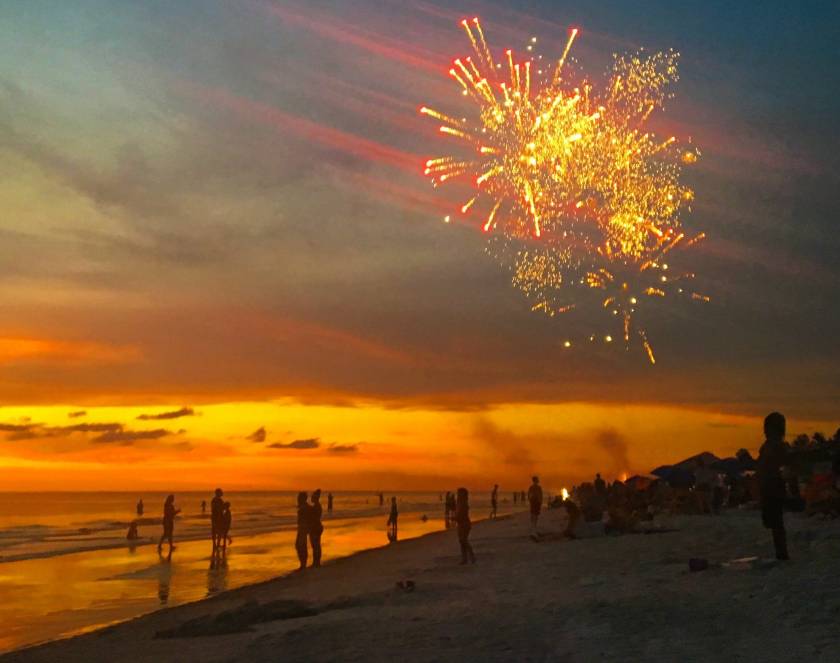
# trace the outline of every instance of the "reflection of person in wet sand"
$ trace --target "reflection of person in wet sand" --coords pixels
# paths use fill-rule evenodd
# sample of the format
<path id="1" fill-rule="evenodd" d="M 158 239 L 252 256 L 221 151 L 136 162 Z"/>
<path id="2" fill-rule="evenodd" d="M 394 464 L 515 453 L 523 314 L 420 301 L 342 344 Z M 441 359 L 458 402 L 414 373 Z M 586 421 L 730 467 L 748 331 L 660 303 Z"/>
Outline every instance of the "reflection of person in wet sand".
<path id="1" fill-rule="evenodd" d="M 175 547 L 173 543 L 174 523 L 175 517 L 181 510 L 174 507 L 174 495 L 169 495 L 166 499 L 164 506 L 163 525 L 163 532 L 158 545 L 158 552 L 160 553 L 162 549 L 163 540 L 168 540 L 170 556 Z"/>
<path id="2" fill-rule="evenodd" d="M 172 552 L 170 548 L 169 554 L 166 558 L 162 558 L 160 566 L 158 570 L 158 583 L 159 581 L 158 594 L 159 600 L 161 605 L 166 605 L 170 594 L 170 588 L 172 571 L 171 566 L 171 556 Z"/>
<path id="3" fill-rule="evenodd" d="M 324 528 L 322 522 L 322 506 L 320 502 L 321 490 L 317 488 L 312 494 L 311 500 L 310 515 L 311 520 L 309 532 L 309 537 L 312 549 L 313 567 L 320 567 L 321 559 L 321 538 Z"/>
<path id="4" fill-rule="evenodd" d="M 391 501 L 391 505 L 389 517 L 387 522 L 388 530 L 387 538 L 391 542 L 396 542 L 398 534 L 398 515 L 397 498 L 392 496 Z"/>
<path id="5" fill-rule="evenodd" d="M 227 590 L 227 572 L 228 566 L 225 551 L 217 549 L 212 552 L 207 577 L 207 595 L 209 596 Z"/>
<path id="6" fill-rule="evenodd" d="M 296 550 L 300 564 L 299 568 L 300 572 L 306 569 L 308 554 L 307 540 L 311 523 L 311 508 L 308 503 L 308 496 L 306 492 L 300 491 L 297 497 L 297 534 L 295 544 Z"/>
<path id="7" fill-rule="evenodd" d="M 457 489 L 456 505 L 455 510 L 455 520 L 457 524 L 458 539 L 461 551 L 461 564 L 463 565 L 469 562 L 474 564 L 476 560 L 472 547 L 469 541 L 469 536 L 471 529 L 471 523 L 469 515 L 468 490 L 462 487 Z"/>

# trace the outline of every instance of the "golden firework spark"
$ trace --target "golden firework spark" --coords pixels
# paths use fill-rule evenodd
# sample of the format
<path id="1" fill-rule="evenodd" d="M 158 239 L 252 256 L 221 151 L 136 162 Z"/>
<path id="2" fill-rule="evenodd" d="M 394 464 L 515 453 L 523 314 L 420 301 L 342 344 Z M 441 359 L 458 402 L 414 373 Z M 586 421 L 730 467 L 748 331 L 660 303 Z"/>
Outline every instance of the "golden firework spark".
<path id="1" fill-rule="evenodd" d="M 532 308 L 551 315 L 575 309 L 581 290 L 603 291 L 602 307 L 620 319 L 625 345 L 636 335 L 653 363 L 654 355 L 644 329 L 634 326 L 634 315 L 642 298 L 666 296 L 672 289 L 661 258 L 676 248 L 686 248 L 700 238 L 685 242 L 679 215 L 688 210 L 695 194 L 680 183 L 680 164 L 694 164 L 700 152 L 679 146 L 675 137 L 660 138 L 645 127 L 651 115 L 670 95 L 667 88 L 678 79 L 676 52 L 617 56 L 601 90 L 585 79 L 578 80 L 568 57 L 579 30 L 572 28 L 558 61 L 548 66 L 533 50 L 535 39 L 527 46 L 528 55 L 521 61 L 508 49 L 498 61 L 493 58 L 478 18 L 461 22 L 472 46 L 472 55 L 455 60 L 449 74 L 475 106 L 472 122 L 424 106 L 420 112 L 441 122 L 439 130 L 462 144 L 462 154 L 429 158 L 424 168 L 435 187 L 453 179 L 469 182 L 474 191 L 460 207 L 460 215 L 480 214 L 480 227 L 492 236 L 488 251 L 512 270 L 512 283 L 534 301 Z M 691 293 L 694 299 L 708 300 L 703 294 Z"/>

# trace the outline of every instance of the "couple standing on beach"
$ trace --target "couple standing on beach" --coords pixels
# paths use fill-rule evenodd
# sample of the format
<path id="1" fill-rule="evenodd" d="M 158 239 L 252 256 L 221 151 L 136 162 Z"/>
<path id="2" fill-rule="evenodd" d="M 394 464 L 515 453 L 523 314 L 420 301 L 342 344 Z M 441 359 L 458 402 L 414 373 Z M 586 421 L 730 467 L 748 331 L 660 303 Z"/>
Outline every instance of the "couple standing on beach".
<path id="1" fill-rule="evenodd" d="M 217 488 L 211 501 L 211 535 L 213 548 L 213 552 L 221 551 L 225 551 L 228 543 L 232 543 L 232 539 L 229 535 L 232 517 L 229 502 L 223 500 L 223 489 Z"/>
<path id="2" fill-rule="evenodd" d="M 321 557 L 321 538 L 324 528 L 321 521 L 323 508 L 320 503 L 321 490 L 317 489 L 312 493 L 310 505 L 306 491 L 301 491 L 297 496 L 297 534 L 295 546 L 300 564 L 299 570 L 303 570 L 307 567 L 308 553 L 307 539 L 312 548 L 313 567 L 320 567 Z"/>

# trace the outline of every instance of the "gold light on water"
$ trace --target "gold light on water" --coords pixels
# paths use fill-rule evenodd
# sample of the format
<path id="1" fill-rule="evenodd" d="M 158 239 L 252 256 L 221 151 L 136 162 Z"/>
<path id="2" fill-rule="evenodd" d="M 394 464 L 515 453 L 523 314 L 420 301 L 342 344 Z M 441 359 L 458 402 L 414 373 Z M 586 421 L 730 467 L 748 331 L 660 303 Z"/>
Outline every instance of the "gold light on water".
<path id="1" fill-rule="evenodd" d="M 533 51 L 536 41 L 533 37 L 521 62 L 509 48 L 497 62 L 489 49 L 479 19 L 461 22 L 472 46 L 473 54 L 455 60 L 449 72 L 461 91 L 473 101 L 474 116 L 470 122 L 424 106 L 419 112 L 441 122 L 440 132 L 460 142 L 461 153 L 433 158 L 425 162 L 425 172 L 435 187 L 450 180 L 467 181 L 474 191 L 458 210 L 461 216 L 478 215 L 480 228 L 490 236 L 488 251 L 512 272 L 512 284 L 533 301 L 532 309 L 552 316 L 579 308 L 586 290 L 601 291 L 602 308 L 619 320 L 620 336 L 629 347 L 631 337 L 637 337 L 653 363 L 654 355 L 644 330 L 634 324 L 635 314 L 643 299 L 668 295 L 671 284 L 688 280 L 688 274 L 665 278 L 662 258 L 676 248 L 687 248 L 703 237 L 686 240 L 680 221 L 681 212 L 689 211 L 694 192 L 680 183 L 680 165 L 696 162 L 698 150 L 679 146 L 675 137 L 660 138 L 645 127 L 650 115 L 669 98 L 668 86 L 677 80 L 677 52 L 617 56 L 601 90 L 575 73 L 568 56 L 579 31 L 572 28 L 559 59 L 551 66 Z M 596 335 L 609 344 L 615 336 L 601 333 Z M 707 297 L 688 291 L 694 299 L 707 301 Z"/>

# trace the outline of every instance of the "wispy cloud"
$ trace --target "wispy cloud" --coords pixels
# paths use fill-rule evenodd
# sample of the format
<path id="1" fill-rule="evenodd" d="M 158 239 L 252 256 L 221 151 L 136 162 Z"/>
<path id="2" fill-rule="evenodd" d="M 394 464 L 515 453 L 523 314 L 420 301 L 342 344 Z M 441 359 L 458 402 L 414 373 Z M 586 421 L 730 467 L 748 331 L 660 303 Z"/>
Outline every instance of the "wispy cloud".
<path id="1" fill-rule="evenodd" d="M 165 429 L 157 429 L 145 431 L 119 430 L 109 431 L 92 439 L 93 443 L 104 443 L 109 444 L 114 443 L 119 444 L 130 445 L 137 441 L 150 440 L 157 440 L 174 434 L 173 432 Z"/>
<path id="2" fill-rule="evenodd" d="M 267 432 L 264 426 L 263 426 L 258 429 L 246 437 L 246 439 L 257 443 L 261 443 L 265 441 L 267 437 Z"/>
<path id="3" fill-rule="evenodd" d="M 156 414 L 142 414 L 137 417 L 138 420 L 166 420 L 175 419 L 188 416 L 193 416 L 195 413 L 192 407 L 183 407 L 177 410 L 164 412 Z"/>
<path id="4" fill-rule="evenodd" d="M 305 439 L 301 439 L 293 441 L 289 443 L 273 443 L 269 445 L 269 448 L 280 449 L 291 449 L 300 450 L 315 449 L 320 446 L 320 442 L 319 438 L 309 438 Z"/>
<path id="5" fill-rule="evenodd" d="M 359 444 L 332 444 L 326 449 L 330 453 L 342 454 L 357 453 L 359 450 Z"/>
<path id="6" fill-rule="evenodd" d="M 138 348 L 130 346 L 117 346 L 94 342 L 20 337 L 0 337 L 0 365 L 45 360 L 66 363 L 123 363 L 135 361 L 141 356 Z"/>

